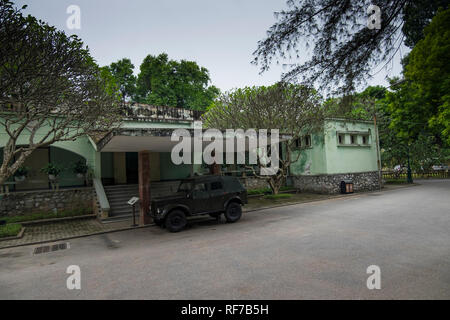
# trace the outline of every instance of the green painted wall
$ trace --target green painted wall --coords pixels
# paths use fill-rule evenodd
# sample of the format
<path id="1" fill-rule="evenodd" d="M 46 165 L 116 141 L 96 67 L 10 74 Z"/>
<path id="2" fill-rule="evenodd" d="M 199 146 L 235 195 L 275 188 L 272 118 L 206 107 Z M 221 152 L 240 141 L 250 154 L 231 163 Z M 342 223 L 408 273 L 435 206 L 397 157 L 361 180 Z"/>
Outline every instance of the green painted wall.
<path id="1" fill-rule="evenodd" d="M 301 154 L 299 160 L 291 165 L 290 171 L 292 175 L 307 174 L 311 175 L 377 171 L 377 155 L 375 141 L 374 125 L 369 122 L 330 120 L 324 121 L 323 131 L 311 135 L 312 137 L 312 146 L 309 148 L 301 148 L 293 151 L 293 160 L 299 151 Z M 345 135 L 345 144 L 338 144 L 338 133 Z M 367 134 L 369 138 L 367 146 L 362 144 L 362 136 Z M 354 134 L 357 138 L 356 143 L 350 145 L 350 134 Z"/>
<path id="2" fill-rule="evenodd" d="M 292 175 L 301 174 L 323 174 L 327 173 L 326 160 L 326 156 L 324 142 L 324 132 L 318 132 L 311 135 L 311 147 L 303 147 L 295 149 L 294 148 L 291 158 L 294 161 L 300 152 L 300 155 L 297 161 L 291 164 L 290 171 Z"/>
<path id="3" fill-rule="evenodd" d="M 377 170 L 377 152 L 376 150 L 374 124 L 363 122 L 335 121 L 326 121 L 325 126 L 325 143 L 326 161 L 327 173 L 331 174 L 338 173 L 364 172 Z M 339 132 L 345 133 L 346 145 L 339 145 L 337 134 Z M 358 133 L 357 145 L 350 145 L 350 133 Z M 369 137 L 369 142 L 367 146 L 362 146 L 361 134 L 368 133 Z"/>

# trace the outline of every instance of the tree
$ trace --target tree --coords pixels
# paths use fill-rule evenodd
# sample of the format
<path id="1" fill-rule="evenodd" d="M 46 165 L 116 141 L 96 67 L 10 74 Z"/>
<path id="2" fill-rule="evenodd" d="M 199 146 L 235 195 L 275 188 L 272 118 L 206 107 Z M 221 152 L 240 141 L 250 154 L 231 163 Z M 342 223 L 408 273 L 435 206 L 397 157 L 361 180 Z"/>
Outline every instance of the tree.
<path id="1" fill-rule="evenodd" d="M 111 64 L 108 68 L 113 76 L 116 82 L 120 89 L 120 91 L 124 100 L 129 100 L 135 95 L 136 89 L 136 76 L 133 74 L 134 66 L 131 62 L 131 60 L 127 58 L 124 58 L 120 60 Z"/>
<path id="2" fill-rule="evenodd" d="M 283 80 L 291 80 L 299 78 L 307 83 L 312 84 L 319 82 L 321 88 L 328 89 L 333 85 L 339 88 L 341 92 L 353 92 L 358 84 L 362 83 L 371 76 L 370 71 L 377 65 L 387 64 L 398 51 L 404 39 L 409 46 L 413 45 L 420 39 L 422 27 L 426 26 L 435 14 L 439 6 L 448 7 L 448 0 L 421 0 L 417 1 L 405 0 L 361 0 L 357 1 L 341 0 L 287 0 L 289 10 L 274 13 L 278 20 L 268 31 L 265 39 L 258 42 L 258 46 L 254 54 L 254 63 L 260 65 L 262 73 L 269 68 L 273 60 L 279 62 L 292 57 L 306 59 L 306 62 L 290 64 L 290 70 L 283 75 Z M 367 22 L 369 18 L 367 11 L 371 4 L 377 5 L 380 9 L 380 28 L 368 28 Z M 312 47 L 310 58 L 301 51 Z"/>
<path id="3" fill-rule="evenodd" d="M 414 88 L 413 92 L 412 100 L 421 102 L 422 105 L 414 104 L 415 110 L 409 109 L 404 111 L 416 112 L 418 111 L 423 115 L 422 120 L 427 122 L 428 128 L 434 132 L 439 140 L 447 140 L 447 144 L 450 145 L 450 66 L 448 62 L 450 59 L 450 9 L 439 11 L 425 30 L 425 37 L 419 41 L 410 53 L 408 59 L 404 72 L 405 78 L 409 83 L 405 84 L 404 87 L 409 86 Z M 404 113 L 399 113 L 399 118 L 407 115 Z"/>
<path id="4" fill-rule="evenodd" d="M 280 187 L 284 184 L 290 165 L 298 160 L 302 153 L 298 153 L 296 157 L 292 158 L 292 149 L 296 141 L 300 136 L 318 129 L 323 123 L 323 109 L 321 105 L 321 99 L 313 88 L 283 83 L 279 83 L 268 87 L 248 87 L 223 94 L 216 100 L 203 117 L 204 122 L 206 127 L 221 129 L 253 129 L 257 130 L 264 129 L 279 129 L 279 133 L 291 137 L 285 142 L 286 150 L 284 159 L 280 159 L 279 169 L 274 175 L 262 176 L 255 171 L 256 177 L 266 180 L 270 186 L 274 194 L 278 194 Z M 258 159 L 257 167 L 261 168 L 266 165 Z"/>
<path id="5" fill-rule="evenodd" d="M 137 82 L 137 90 L 136 101 L 151 104 L 179 107 L 196 110 L 205 110 L 219 93 L 219 91 L 216 87 L 208 85 L 210 81 L 209 73 L 206 68 L 198 66 L 196 62 L 183 60 L 179 61 L 169 60 L 167 54 L 164 53 L 157 56 L 148 55 L 141 64 Z"/>
<path id="6" fill-rule="evenodd" d="M 0 5 L 0 125 L 8 139 L 3 150 L 3 161 L 0 168 L 0 184 L 9 178 L 37 148 L 44 147 L 58 141 L 73 140 L 80 136 L 98 131 L 108 131 L 116 124 L 118 116 L 117 102 L 118 94 L 116 85 L 107 80 L 105 70 L 99 69 L 80 39 L 75 36 L 67 37 L 65 33 L 31 16 L 24 17 L 20 10 L 16 9 L 10 1 L 1 0 Z"/>

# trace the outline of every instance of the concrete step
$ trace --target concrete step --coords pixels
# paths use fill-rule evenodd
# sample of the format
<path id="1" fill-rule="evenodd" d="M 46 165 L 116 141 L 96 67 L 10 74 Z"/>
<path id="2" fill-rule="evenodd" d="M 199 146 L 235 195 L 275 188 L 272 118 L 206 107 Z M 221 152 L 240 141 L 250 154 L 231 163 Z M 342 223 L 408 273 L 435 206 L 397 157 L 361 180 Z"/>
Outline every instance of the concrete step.
<path id="1" fill-rule="evenodd" d="M 104 189 L 110 205 L 110 217 L 109 217 L 103 221 L 119 221 L 116 219 L 130 219 L 132 216 L 132 207 L 126 203 L 133 197 L 139 197 L 139 188 L 137 184 L 125 184 L 121 185 L 117 185 L 105 186 Z M 158 197 L 173 194 L 177 189 L 180 181 L 171 181 L 169 182 L 160 182 L 152 183 L 150 192 L 152 197 Z M 140 208 L 139 203 L 135 207 L 136 216 L 138 216 Z"/>

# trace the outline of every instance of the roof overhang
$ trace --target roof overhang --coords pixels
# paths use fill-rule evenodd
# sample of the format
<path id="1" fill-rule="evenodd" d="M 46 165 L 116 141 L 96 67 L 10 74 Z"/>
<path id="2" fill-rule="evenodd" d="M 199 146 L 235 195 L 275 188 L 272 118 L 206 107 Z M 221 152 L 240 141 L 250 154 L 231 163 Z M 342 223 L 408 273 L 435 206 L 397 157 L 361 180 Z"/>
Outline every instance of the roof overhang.
<path id="1" fill-rule="evenodd" d="M 97 149 L 102 152 L 137 152 L 146 150 L 156 152 L 171 152 L 174 146 L 178 144 L 182 139 L 172 141 L 171 137 L 174 129 L 119 129 L 108 134 L 96 143 Z M 224 131 L 221 132 L 224 134 L 223 143 L 223 150 L 226 151 L 226 145 L 233 143 L 235 147 L 237 145 L 237 141 L 236 137 L 227 137 Z M 194 129 L 183 129 L 190 133 L 192 151 L 196 138 L 194 138 Z M 212 142 L 204 139 L 200 142 L 204 148 Z M 278 141 L 284 141 L 290 139 L 290 137 L 282 134 Z M 249 150 L 249 139 L 245 139 L 245 150 Z M 269 134 L 266 141 L 267 146 L 272 142 Z M 201 130 L 206 139 L 208 135 L 206 130 Z M 196 143 L 200 143 L 199 138 Z"/>

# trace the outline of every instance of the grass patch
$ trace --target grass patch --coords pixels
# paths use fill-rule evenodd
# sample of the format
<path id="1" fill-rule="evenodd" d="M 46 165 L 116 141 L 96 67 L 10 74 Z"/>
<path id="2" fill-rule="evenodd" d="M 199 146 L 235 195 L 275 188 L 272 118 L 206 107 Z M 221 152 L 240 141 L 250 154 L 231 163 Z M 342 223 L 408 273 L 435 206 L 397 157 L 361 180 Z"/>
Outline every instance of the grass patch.
<path id="1" fill-rule="evenodd" d="M 60 211 L 56 213 L 52 212 L 39 212 L 18 216 L 14 216 L 10 217 L 0 218 L 0 220 L 5 220 L 9 224 L 21 222 L 38 220 L 49 219 L 69 217 L 84 215 L 92 214 L 92 210 L 85 208 L 76 208 L 78 209 Z"/>
<path id="2" fill-rule="evenodd" d="M 293 195 L 288 193 L 284 193 L 282 194 L 273 194 L 264 196 L 265 199 L 271 199 L 275 200 L 278 199 L 287 199 L 292 197 Z"/>
<path id="3" fill-rule="evenodd" d="M 7 224 L 3 225 L 0 225 L 0 238 L 16 236 L 18 235 L 22 228 L 22 225 L 20 224 Z"/>

